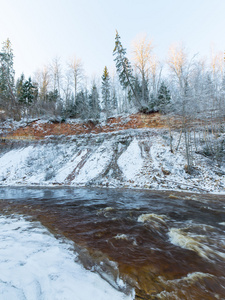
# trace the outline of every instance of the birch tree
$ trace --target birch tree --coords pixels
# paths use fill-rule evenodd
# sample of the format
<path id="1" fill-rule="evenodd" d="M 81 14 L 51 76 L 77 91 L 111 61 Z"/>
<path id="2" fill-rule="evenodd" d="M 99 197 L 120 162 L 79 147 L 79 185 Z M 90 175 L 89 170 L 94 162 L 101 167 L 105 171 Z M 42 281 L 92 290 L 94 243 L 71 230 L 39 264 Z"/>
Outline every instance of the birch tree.
<path id="1" fill-rule="evenodd" d="M 189 128 L 190 122 L 190 116 L 191 108 L 188 102 L 191 98 L 190 92 L 191 92 L 188 81 L 189 77 L 191 63 L 188 60 L 187 54 L 182 46 L 173 46 L 169 49 L 168 64 L 173 76 L 174 75 L 177 80 L 179 89 L 178 101 L 177 105 L 180 107 L 179 111 L 181 112 L 182 118 L 182 130 L 184 134 L 187 163 L 187 172 L 190 173 L 192 168 L 190 150 Z"/>
<path id="2" fill-rule="evenodd" d="M 62 76 L 62 68 L 60 62 L 60 58 L 56 57 L 55 57 L 52 62 L 50 66 L 51 75 L 52 79 L 53 86 L 53 90 L 54 94 L 56 91 L 56 89 L 60 99 L 61 94 Z"/>
<path id="3" fill-rule="evenodd" d="M 136 69 L 137 69 L 141 76 L 141 80 L 142 98 L 142 104 L 145 105 L 148 103 L 149 99 L 147 83 L 148 83 L 150 67 L 151 56 L 153 48 L 153 44 L 152 41 L 148 41 L 146 37 L 142 37 L 137 39 L 133 42 L 133 58 Z"/>
<path id="4" fill-rule="evenodd" d="M 74 103 L 72 104 L 76 105 L 76 102 L 78 90 L 78 86 L 82 78 L 83 74 L 83 65 L 81 59 L 74 57 L 69 63 L 69 69 L 72 75 L 74 88 Z"/>

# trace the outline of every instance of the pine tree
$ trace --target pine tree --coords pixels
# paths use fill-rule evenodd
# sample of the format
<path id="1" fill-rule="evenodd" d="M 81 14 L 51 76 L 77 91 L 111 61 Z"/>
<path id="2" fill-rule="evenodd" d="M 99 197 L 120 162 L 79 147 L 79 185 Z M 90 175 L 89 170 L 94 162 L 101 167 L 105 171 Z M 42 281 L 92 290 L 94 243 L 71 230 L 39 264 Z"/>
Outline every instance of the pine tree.
<path id="1" fill-rule="evenodd" d="M 11 99 L 15 100 L 14 93 L 13 95 L 14 85 L 14 80 L 15 72 L 13 68 L 13 52 L 10 40 L 8 38 L 3 44 L 3 46 L 0 55 L 0 94 L 7 99 Z"/>
<path id="2" fill-rule="evenodd" d="M 23 103 L 24 101 L 24 89 L 23 91 L 25 78 L 24 74 L 21 74 L 20 78 L 17 80 L 16 85 L 16 95 L 18 102 Z"/>
<path id="3" fill-rule="evenodd" d="M 130 89 L 131 90 L 134 97 L 134 104 L 140 107 L 141 107 L 141 104 L 135 92 L 134 85 L 134 80 L 133 71 L 131 65 L 131 64 L 126 56 L 126 49 L 122 46 L 118 32 L 116 31 L 115 43 L 115 47 L 113 53 L 115 57 L 114 61 L 116 62 L 116 69 L 119 76 L 119 80 L 121 85 L 123 89 L 127 89 L 128 87 L 128 94 Z"/>
<path id="4" fill-rule="evenodd" d="M 102 96 L 104 107 L 104 109 L 106 113 L 106 118 L 108 118 L 110 111 L 111 106 L 110 103 L 110 79 L 108 70 L 106 66 L 105 66 L 102 77 Z"/>
<path id="5" fill-rule="evenodd" d="M 158 92 L 157 101 L 158 99 L 157 103 L 158 101 L 157 105 L 159 109 L 161 112 L 165 112 L 167 106 L 169 105 L 171 98 L 169 89 L 167 87 L 164 82 L 162 82 Z"/>
<path id="6" fill-rule="evenodd" d="M 52 90 L 54 91 L 49 91 L 47 94 L 47 101 L 54 102 L 56 103 L 60 98 L 59 93 L 57 89 Z"/>
<path id="7" fill-rule="evenodd" d="M 89 103 L 90 117 L 95 119 L 95 120 L 99 118 L 100 116 L 100 109 L 99 100 L 99 96 L 96 85 L 94 83 L 92 89 L 90 96 L 89 97 Z"/>
<path id="8" fill-rule="evenodd" d="M 87 101 L 88 101 L 87 97 L 86 96 L 85 91 L 81 90 L 77 95 L 76 103 L 72 108 L 72 115 L 73 117 L 77 117 L 83 119 L 87 119 L 89 115 L 89 109 Z"/>
<path id="9" fill-rule="evenodd" d="M 16 93 L 19 103 L 28 105 L 32 103 L 35 100 L 37 100 L 37 96 L 38 92 L 37 88 L 32 82 L 30 76 L 28 80 L 25 80 L 24 74 L 22 74 L 20 78 L 20 79 L 17 80 L 16 87 Z"/>

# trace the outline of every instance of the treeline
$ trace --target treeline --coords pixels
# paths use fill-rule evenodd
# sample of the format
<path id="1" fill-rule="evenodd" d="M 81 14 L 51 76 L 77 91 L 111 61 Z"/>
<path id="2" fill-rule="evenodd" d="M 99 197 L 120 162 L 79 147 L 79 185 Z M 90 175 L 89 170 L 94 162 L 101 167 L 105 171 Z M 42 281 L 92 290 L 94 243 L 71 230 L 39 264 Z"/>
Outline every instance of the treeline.
<path id="1" fill-rule="evenodd" d="M 117 33 L 115 43 L 115 48 L 113 52 L 116 64 L 116 74 L 110 74 L 107 67 L 104 68 L 101 78 L 96 78 L 89 82 L 84 72 L 82 61 L 76 57 L 67 63 L 66 67 L 63 67 L 59 58 L 55 58 L 49 65 L 41 70 L 36 71 L 32 77 L 26 78 L 23 73 L 16 81 L 13 65 L 13 52 L 11 43 L 9 39 L 4 42 L 0 55 L 0 109 L 5 112 L 4 116 L 19 119 L 25 117 L 58 116 L 65 118 L 97 119 L 102 118 L 107 118 L 114 115 L 135 111 L 140 111 L 147 112 L 159 110 L 164 111 L 171 98 L 170 92 L 165 82 L 155 76 L 154 81 L 158 80 L 159 85 L 156 89 L 156 83 L 151 84 L 151 80 L 148 74 L 139 74 L 139 64 L 131 65 L 126 56 L 126 50 L 118 42 L 120 39 Z M 151 52 L 149 48 L 149 57 Z M 146 72 L 145 69 L 140 72 Z"/>
<path id="2" fill-rule="evenodd" d="M 170 48 L 167 61 L 163 65 L 154 54 L 153 42 L 142 37 L 133 44 L 132 59 L 127 58 L 126 50 L 123 46 L 118 32 L 116 32 L 115 45 L 113 52 L 116 70 L 115 74 L 109 74 L 109 70 L 105 66 L 101 78 L 94 78 L 90 84 L 84 74 L 83 66 L 80 59 L 75 58 L 69 62 L 64 71 L 59 58 L 55 58 L 48 66 L 36 72 L 33 77 L 26 78 L 23 74 L 16 80 L 13 65 L 13 52 L 11 43 L 9 39 L 4 42 L 0 55 L 0 100 L 1 110 L 5 111 L 6 115 L 17 118 L 28 116 L 58 115 L 67 118 L 98 119 L 101 115 L 106 118 L 113 115 L 137 110 L 146 113 L 157 111 L 165 113 L 170 112 L 175 112 L 181 115 L 203 118 L 213 115 L 222 119 L 224 115 L 224 96 L 225 88 L 224 63 L 222 55 L 214 55 L 210 65 L 197 57 L 189 58 L 183 47 L 179 46 Z"/>
<path id="3" fill-rule="evenodd" d="M 8 38 L 3 44 L 0 55 L 0 118 L 13 118 L 18 120 L 25 117 L 35 117 L 52 116 L 59 117 L 63 120 L 70 118 L 90 119 L 97 120 L 119 114 L 138 111 L 143 113 L 160 112 L 168 115 L 168 126 L 173 115 L 180 116 L 181 124 L 179 128 L 185 140 L 188 172 L 192 169 L 191 155 L 194 147 L 196 152 L 202 151 L 204 155 L 213 156 L 221 163 L 225 148 L 223 136 L 224 130 L 225 106 L 225 82 L 223 54 L 213 54 L 210 64 L 197 56 L 189 57 L 184 47 L 180 46 L 172 46 L 169 50 L 167 60 L 163 65 L 154 54 L 153 42 L 144 37 L 136 40 L 132 48 L 132 57 L 128 58 L 126 50 L 123 46 L 118 32 L 116 32 L 115 45 L 113 52 L 116 72 L 110 74 L 108 68 L 104 68 L 101 78 L 94 78 L 90 84 L 84 73 L 82 62 L 78 57 L 71 60 L 64 69 L 59 58 L 55 58 L 48 66 L 36 72 L 33 77 L 26 78 L 23 74 L 16 80 L 13 65 L 13 52 L 11 43 Z M 204 128 L 202 135 L 197 137 L 195 130 L 196 124 Z M 171 135 L 170 140 L 171 152 L 179 148 L 179 143 L 175 148 Z M 204 142 L 204 151 L 199 146 Z"/>

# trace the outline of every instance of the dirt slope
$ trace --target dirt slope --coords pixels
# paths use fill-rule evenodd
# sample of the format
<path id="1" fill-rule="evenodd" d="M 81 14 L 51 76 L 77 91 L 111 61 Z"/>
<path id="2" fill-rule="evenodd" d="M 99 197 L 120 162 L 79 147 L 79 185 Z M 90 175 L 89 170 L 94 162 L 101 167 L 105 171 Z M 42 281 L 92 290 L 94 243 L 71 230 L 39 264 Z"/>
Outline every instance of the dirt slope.
<path id="1" fill-rule="evenodd" d="M 155 113 L 147 115 L 145 114 L 139 113 L 124 117 L 110 118 L 105 122 L 103 123 L 94 123 L 93 121 L 89 121 L 85 123 L 69 122 L 62 123 L 48 122 L 44 122 L 40 120 L 33 121 L 24 127 L 20 127 L 19 129 L 9 131 L 7 134 L 4 134 L 4 138 L 9 139 L 37 139 L 35 140 L 43 139 L 47 136 L 52 135 L 75 135 L 89 133 L 93 133 L 95 134 L 105 132 L 110 132 L 128 129 L 151 128 L 161 128 L 168 127 L 167 120 L 166 116 Z"/>

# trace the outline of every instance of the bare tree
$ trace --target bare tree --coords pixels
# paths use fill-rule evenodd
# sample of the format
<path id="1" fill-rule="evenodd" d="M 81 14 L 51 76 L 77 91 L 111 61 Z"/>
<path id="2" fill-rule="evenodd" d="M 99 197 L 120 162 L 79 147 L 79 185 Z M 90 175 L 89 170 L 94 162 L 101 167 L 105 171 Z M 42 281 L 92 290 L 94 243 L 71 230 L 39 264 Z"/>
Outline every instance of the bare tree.
<path id="1" fill-rule="evenodd" d="M 191 67 L 192 65 L 188 58 L 187 54 L 183 46 L 173 46 L 169 49 L 168 64 L 170 69 L 172 73 L 178 81 L 178 90 L 179 92 L 178 97 L 178 101 L 177 105 L 182 116 L 182 132 L 184 133 L 187 165 L 187 172 L 190 173 L 192 165 L 191 164 L 190 142 L 190 138 L 189 133 L 190 133 L 191 111 L 191 107 L 189 102 L 192 98 L 191 91 L 189 84 L 189 79 Z"/>
<path id="2" fill-rule="evenodd" d="M 74 57 L 68 64 L 70 72 L 72 73 L 74 88 L 74 106 L 76 103 L 76 101 L 78 89 L 78 85 L 80 82 L 82 78 L 83 74 L 83 66 L 81 60 L 78 58 Z"/>
<path id="3" fill-rule="evenodd" d="M 41 77 L 40 94 L 41 98 L 45 101 L 47 100 L 47 96 L 49 84 L 50 82 L 49 69 L 46 67 L 44 67 L 41 73 Z"/>
<path id="4" fill-rule="evenodd" d="M 68 71 L 64 74 L 63 79 L 63 83 L 62 90 L 63 94 L 64 106 L 66 110 L 71 106 L 72 102 L 72 87 L 73 83 L 72 83 L 70 71 Z"/>
<path id="5" fill-rule="evenodd" d="M 140 72 L 142 83 L 141 90 L 142 88 L 142 101 L 145 105 L 146 101 L 146 90 L 146 86 L 148 81 L 149 73 L 151 65 L 150 66 L 151 58 L 151 54 L 154 47 L 152 41 L 147 40 L 146 36 L 142 37 L 140 37 L 133 42 L 133 58 L 135 65 L 136 69 Z"/>
<path id="6" fill-rule="evenodd" d="M 56 57 L 55 57 L 52 62 L 50 66 L 51 75 L 53 83 L 53 91 L 57 91 L 60 99 L 61 92 L 62 76 L 62 68 L 60 62 L 60 58 Z"/>
<path id="7" fill-rule="evenodd" d="M 158 91 L 160 86 L 161 81 L 162 67 L 163 69 L 162 65 L 157 58 L 156 55 L 152 55 L 150 59 L 149 77 L 149 78 L 151 81 L 152 90 L 151 93 L 152 94 L 154 99 L 156 99 Z"/>

